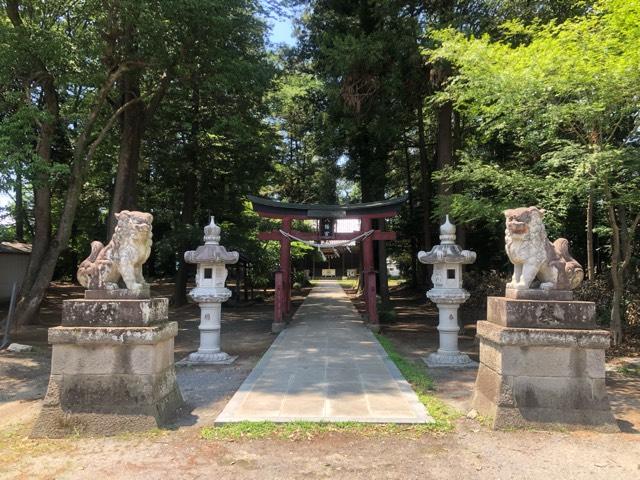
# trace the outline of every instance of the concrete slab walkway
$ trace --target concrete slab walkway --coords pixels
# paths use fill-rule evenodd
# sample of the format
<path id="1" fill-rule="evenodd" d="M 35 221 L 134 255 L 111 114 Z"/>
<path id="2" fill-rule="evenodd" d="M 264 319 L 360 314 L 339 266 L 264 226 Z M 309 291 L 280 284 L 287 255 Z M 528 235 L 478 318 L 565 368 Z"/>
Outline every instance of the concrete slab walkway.
<path id="1" fill-rule="evenodd" d="M 427 423 L 433 421 L 409 385 L 370 331 L 364 324 L 355 308 L 338 283 L 334 281 L 319 281 L 299 308 L 290 326 L 281 333 L 218 417 L 216 423 L 247 421 L 326 421 L 330 422 L 349 421 L 377 423 Z"/>

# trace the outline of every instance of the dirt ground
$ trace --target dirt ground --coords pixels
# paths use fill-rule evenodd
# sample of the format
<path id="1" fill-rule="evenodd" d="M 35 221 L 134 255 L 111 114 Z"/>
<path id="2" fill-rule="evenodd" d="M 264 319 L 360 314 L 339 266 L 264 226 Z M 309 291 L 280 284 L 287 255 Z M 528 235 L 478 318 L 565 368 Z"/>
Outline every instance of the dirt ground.
<path id="1" fill-rule="evenodd" d="M 617 359 L 610 363 L 607 380 L 612 405 L 623 434 L 599 434 L 583 432 L 492 431 L 476 421 L 462 416 L 453 432 L 420 435 L 386 435 L 371 437 L 354 433 L 328 433 L 312 438 L 218 441 L 201 439 L 201 427 L 210 425 L 275 337 L 270 332 L 272 305 L 267 302 L 235 307 L 225 305 L 223 321 L 223 350 L 241 357 L 233 365 L 209 367 L 177 367 L 179 384 L 187 405 L 176 424 L 164 430 L 106 438 L 73 438 L 62 440 L 29 440 L 28 434 L 46 390 L 50 363 L 50 349 L 46 342 L 46 328 L 59 322 L 60 300 L 81 295 L 76 287 L 58 285 L 53 288 L 43 311 L 43 326 L 34 328 L 13 340 L 36 346 L 35 352 L 20 354 L 0 353 L 0 478 L 121 479 L 140 478 L 292 479 L 457 478 L 585 478 L 640 479 L 640 376 L 620 372 L 619 366 L 628 359 Z M 398 317 L 383 330 L 401 353 L 417 360 L 437 345 L 436 311 L 424 303 L 423 296 L 397 291 L 391 298 Z M 430 371 L 437 382 L 436 395 L 463 412 L 467 411 L 476 370 Z M 176 361 L 197 346 L 199 312 L 194 305 L 171 309 L 170 316 L 180 324 L 176 345 Z M 466 329 L 460 343 L 461 349 L 478 359 L 472 329 Z M 154 294 L 169 294 L 170 286 L 157 284 Z M 302 302 L 305 291 L 294 298 L 294 308 Z"/>

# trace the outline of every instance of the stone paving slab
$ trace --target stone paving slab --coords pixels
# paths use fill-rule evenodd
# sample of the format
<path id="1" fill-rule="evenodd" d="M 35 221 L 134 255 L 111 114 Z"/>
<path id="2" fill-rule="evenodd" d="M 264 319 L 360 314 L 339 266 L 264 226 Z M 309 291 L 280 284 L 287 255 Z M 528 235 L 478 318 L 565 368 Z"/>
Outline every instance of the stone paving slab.
<path id="1" fill-rule="evenodd" d="M 424 406 L 368 328 L 364 324 L 355 308 L 338 283 L 334 281 L 320 281 L 312 290 L 298 310 L 290 326 L 281 333 L 217 418 L 215 424 L 245 421 L 321 421 L 332 422 L 349 421 L 373 423 L 429 423 L 433 421 Z"/>

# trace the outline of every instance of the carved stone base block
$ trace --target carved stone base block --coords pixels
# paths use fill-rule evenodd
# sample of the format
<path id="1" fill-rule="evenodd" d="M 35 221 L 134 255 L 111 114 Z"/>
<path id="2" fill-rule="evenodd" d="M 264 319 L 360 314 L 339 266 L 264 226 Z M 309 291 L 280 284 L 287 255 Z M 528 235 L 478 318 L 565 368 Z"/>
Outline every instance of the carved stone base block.
<path id="1" fill-rule="evenodd" d="M 481 320 L 477 327 L 477 335 L 480 340 L 480 363 L 471 406 L 482 415 L 492 418 L 493 429 L 504 429 L 518 427 L 531 427 L 543 429 L 587 429 L 608 432 L 620 431 L 611 411 L 605 384 L 605 350 L 609 344 L 609 333 L 601 330 L 518 328 L 505 327 Z"/>
<path id="2" fill-rule="evenodd" d="M 100 300 L 146 299 L 150 299 L 150 287 L 146 285 L 139 290 L 117 289 L 109 290 L 107 289 L 85 290 L 85 299 Z"/>
<path id="3" fill-rule="evenodd" d="M 233 363 L 239 356 L 231 356 L 225 352 L 209 353 L 193 352 L 187 357 L 177 363 L 177 365 L 228 365 Z"/>
<path id="4" fill-rule="evenodd" d="M 106 300 L 86 299 L 68 300 L 63 302 L 62 326 L 107 327 L 111 326 L 128 327 L 137 327 L 150 326 L 166 322 L 168 317 L 168 308 L 169 300 L 165 298 L 147 299 Z"/>
<path id="5" fill-rule="evenodd" d="M 468 355 L 459 352 L 455 354 L 449 354 L 437 352 L 436 353 L 432 353 L 423 359 L 424 363 L 430 368 L 477 368 L 478 363 L 470 359 Z"/>
<path id="6" fill-rule="evenodd" d="M 507 327 L 525 328 L 596 329 L 595 319 L 596 311 L 594 302 L 578 301 L 564 301 L 552 300 L 548 301 L 504 298 L 506 297 L 487 297 L 487 320 L 492 323 Z"/>
<path id="7" fill-rule="evenodd" d="M 573 292 L 570 290 L 559 290 L 551 289 L 547 290 L 541 289 L 522 289 L 506 288 L 505 293 L 505 298 L 515 299 L 538 300 L 550 300 L 569 301 L 573 300 Z"/>
<path id="8" fill-rule="evenodd" d="M 51 375 L 42 410 L 31 432 L 32 437 L 58 438 L 77 433 L 93 435 L 111 435 L 123 432 L 141 431 L 160 426 L 170 421 L 183 402 L 176 380 L 173 358 L 174 337 L 177 333 L 177 322 L 166 322 L 159 326 L 147 327 L 58 327 L 49 329 L 49 342 L 53 345 Z"/>

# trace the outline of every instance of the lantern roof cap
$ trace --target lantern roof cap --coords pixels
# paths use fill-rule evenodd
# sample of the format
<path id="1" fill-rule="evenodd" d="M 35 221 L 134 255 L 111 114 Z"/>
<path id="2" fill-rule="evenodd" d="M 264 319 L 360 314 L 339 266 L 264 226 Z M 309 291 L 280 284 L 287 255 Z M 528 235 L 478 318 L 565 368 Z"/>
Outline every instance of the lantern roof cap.
<path id="1" fill-rule="evenodd" d="M 445 263 L 452 264 L 471 264 L 475 262 L 476 258 L 476 253 L 472 251 L 462 249 L 459 245 L 453 244 L 441 244 L 433 247 L 429 252 L 421 251 L 418 254 L 418 260 L 424 264 L 441 264 Z"/>
<path id="2" fill-rule="evenodd" d="M 456 236 L 456 226 L 450 222 L 449 215 L 446 215 L 445 221 L 440 227 L 440 237 L 441 243 L 433 247 L 429 252 L 421 251 L 418 254 L 418 259 L 421 263 L 428 264 L 441 264 L 445 263 L 452 264 L 470 264 L 475 262 L 476 258 L 476 253 L 468 250 L 463 250 L 459 245 L 455 244 Z"/>
<path id="3" fill-rule="evenodd" d="M 233 264 L 238 262 L 240 255 L 237 251 L 228 252 L 225 247 L 219 244 L 221 229 L 216 223 L 212 215 L 209 224 L 204 227 L 204 240 L 205 244 L 200 246 L 194 251 L 188 251 L 184 253 L 184 258 L 187 263 L 197 264 L 206 263 L 214 263 Z"/>

